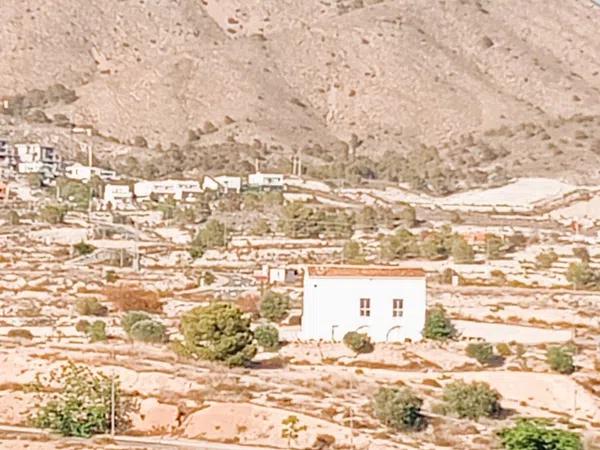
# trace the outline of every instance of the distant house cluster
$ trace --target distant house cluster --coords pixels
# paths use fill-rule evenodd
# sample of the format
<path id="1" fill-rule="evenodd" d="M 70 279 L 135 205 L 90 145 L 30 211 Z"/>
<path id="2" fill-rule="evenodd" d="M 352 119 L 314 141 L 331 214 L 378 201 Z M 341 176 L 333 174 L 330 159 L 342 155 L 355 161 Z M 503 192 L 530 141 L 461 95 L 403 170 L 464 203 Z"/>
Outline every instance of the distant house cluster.
<path id="1" fill-rule="evenodd" d="M 126 208 L 130 203 L 150 200 L 159 201 L 173 200 L 179 202 L 194 202 L 198 200 L 200 195 L 206 192 L 212 192 L 223 195 L 232 194 L 239 194 L 243 191 L 248 190 L 268 191 L 275 190 L 284 190 L 284 174 L 267 174 L 257 173 L 249 175 L 247 179 L 243 177 L 226 175 L 216 176 L 204 176 L 202 183 L 196 180 L 173 180 L 139 181 L 132 184 L 106 184 L 104 194 L 104 203 L 110 203 L 113 208 Z"/>
<path id="2" fill-rule="evenodd" d="M 86 184 L 96 177 L 104 182 L 100 206 L 113 209 L 129 209 L 135 202 L 172 200 L 179 202 L 196 202 L 203 192 L 213 192 L 217 194 L 238 194 L 245 190 L 282 190 L 284 186 L 284 175 L 258 172 L 245 177 L 233 175 L 205 176 L 201 181 L 192 179 L 144 180 L 132 181 L 123 179 L 113 170 L 73 162 L 63 161 L 53 147 L 36 143 L 11 143 L 6 139 L 0 139 L 0 178 L 9 178 L 13 176 L 32 174 L 41 174 L 42 185 L 53 185 L 56 178 L 60 176 Z M 0 185 L 0 199 L 7 196 L 7 184 Z"/>

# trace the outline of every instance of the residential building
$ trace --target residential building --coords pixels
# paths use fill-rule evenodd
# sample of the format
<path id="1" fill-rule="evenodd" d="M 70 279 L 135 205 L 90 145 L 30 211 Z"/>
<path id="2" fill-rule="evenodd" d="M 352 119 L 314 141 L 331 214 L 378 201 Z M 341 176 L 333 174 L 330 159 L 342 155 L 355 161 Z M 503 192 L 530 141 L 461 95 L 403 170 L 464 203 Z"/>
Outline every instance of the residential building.
<path id="1" fill-rule="evenodd" d="M 8 188 L 7 184 L 1 181 L 0 182 L 0 200 L 3 200 L 7 198 L 8 194 Z"/>
<path id="2" fill-rule="evenodd" d="M 14 168 L 16 163 L 16 159 L 14 153 L 7 140 L 0 139 L 0 169 L 4 168 L 8 169 L 9 168 Z"/>
<path id="3" fill-rule="evenodd" d="M 41 172 L 44 168 L 51 173 L 56 173 L 60 162 L 58 155 L 53 147 L 46 146 L 36 143 L 19 143 L 14 145 L 14 156 L 18 164 L 17 169 L 19 173 L 32 173 Z"/>
<path id="4" fill-rule="evenodd" d="M 259 173 L 251 174 L 248 177 L 248 186 L 251 188 L 265 190 L 283 189 L 284 185 L 284 174 L 269 174 L 257 172 Z"/>
<path id="5" fill-rule="evenodd" d="M 138 201 L 147 200 L 151 198 L 155 198 L 159 200 L 163 200 L 167 198 L 172 198 L 178 201 L 195 201 L 202 192 L 199 182 L 194 180 L 161 180 L 157 181 L 145 181 L 139 182 L 134 185 L 134 195 Z"/>
<path id="6" fill-rule="evenodd" d="M 314 340 L 341 341 L 347 332 L 354 331 L 368 334 L 374 342 L 399 342 L 409 339 L 413 341 L 420 341 L 425 322 L 427 290 L 425 272 L 421 269 L 402 268 L 391 266 L 339 266 L 310 266 L 305 269 L 301 340 Z"/>
<path id="7" fill-rule="evenodd" d="M 132 203 L 133 197 L 133 193 L 132 193 L 129 185 L 125 184 L 107 184 L 104 188 L 104 194 L 103 199 L 108 209 L 122 209 L 126 207 Z"/>
<path id="8" fill-rule="evenodd" d="M 209 176 L 205 176 L 203 182 L 202 188 L 205 190 L 218 191 L 216 192 L 227 193 L 231 192 L 240 193 L 242 185 L 242 181 L 241 177 L 235 176 L 231 176 L 224 175 L 220 176 L 213 177 Z"/>
<path id="9" fill-rule="evenodd" d="M 97 176 L 101 179 L 105 181 L 113 180 L 117 178 L 116 172 L 112 170 L 75 163 L 71 165 L 66 167 L 64 172 L 66 177 L 71 179 L 88 182 L 93 176 Z"/>

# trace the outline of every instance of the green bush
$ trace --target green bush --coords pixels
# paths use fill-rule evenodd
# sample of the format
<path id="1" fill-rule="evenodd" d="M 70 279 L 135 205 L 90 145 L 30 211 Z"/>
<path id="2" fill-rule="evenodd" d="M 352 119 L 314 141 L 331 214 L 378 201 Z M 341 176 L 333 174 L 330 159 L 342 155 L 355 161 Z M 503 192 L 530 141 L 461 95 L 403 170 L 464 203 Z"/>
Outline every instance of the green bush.
<path id="1" fill-rule="evenodd" d="M 78 314 L 88 316 L 106 316 L 108 312 L 108 308 L 106 306 L 99 302 L 99 300 L 95 298 L 83 298 L 77 300 L 75 304 L 75 308 Z"/>
<path id="2" fill-rule="evenodd" d="M 428 311 L 424 331 L 424 337 L 428 339 L 444 341 L 443 340 L 451 339 L 457 336 L 457 331 L 451 321 L 447 316 L 445 309 L 440 306 L 436 306 Z"/>
<path id="3" fill-rule="evenodd" d="M 39 215 L 41 220 L 50 224 L 56 224 L 63 223 L 64 219 L 67 209 L 64 205 L 47 205 L 40 210 Z"/>
<path id="4" fill-rule="evenodd" d="M 115 283 L 119 278 L 115 271 L 111 270 L 110 270 L 106 272 L 105 279 L 107 283 Z"/>
<path id="5" fill-rule="evenodd" d="M 180 330 L 184 338 L 184 344 L 188 353 L 201 359 L 212 361 L 221 361 L 231 366 L 241 366 L 246 364 L 256 355 L 256 347 L 253 343 L 254 336 L 250 326 L 250 319 L 246 318 L 238 308 L 230 304 L 222 303 L 215 303 L 208 306 L 197 307 L 184 314 L 181 320 Z"/>
<path id="6" fill-rule="evenodd" d="M 121 321 L 121 325 L 126 333 L 129 334 L 131 330 L 135 323 L 146 320 L 151 320 L 151 316 L 145 312 L 139 311 L 129 311 L 122 317 Z"/>
<path id="7" fill-rule="evenodd" d="M 392 235 L 383 237 L 380 241 L 380 253 L 382 257 L 387 260 L 402 259 L 418 256 L 420 252 L 419 245 L 416 237 L 406 229 L 399 229 Z"/>
<path id="8" fill-rule="evenodd" d="M 272 325 L 265 325 L 257 327 L 254 331 L 254 333 L 257 343 L 267 351 L 275 351 L 279 349 L 279 332 L 277 328 Z"/>
<path id="9" fill-rule="evenodd" d="M 425 424 L 425 420 L 421 412 L 423 401 L 408 388 L 401 389 L 381 387 L 377 392 L 374 397 L 372 406 L 376 417 L 384 424 L 391 428 L 399 431 L 420 429 Z"/>
<path id="10" fill-rule="evenodd" d="M 355 241 L 349 241 L 344 244 L 342 251 L 342 256 L 345 263 L 350 264 L 361 264 L 365 262 L 365 258 L 362 252 L 362 249 L 360 243 Z"/>
<path id="11" fill-rule="evenodd" d="M 542 252 L 536 256 L 536 264 L 538 268 L 546 269 L 550 269 L 554 263 L 558 261 L 559 257 L 553 250 L 548 252 Z"/>
<path id="12" fill-rule="evenodd" d="M 106 332 L 106 325 L 103 321 L 97 320 L 90 324 L 90 325 L 86 331 L 86 333 L 89 337 L 91 342 L 95 342 L 106 341 L 107 337 Z"/>
<path id="13" fill-rule="evenodd" d="M 110 429 L 111 419 L 111 401 L 114 396 L 114 408 L 117 428 L 126 421 L 125 405 L 121 400 L 119 383 L 118 378 L 114 380 L 114 394 L 112 389 L 113 380 L 101 372 L 96 374 L 86 367 L 70 363 L 59 370 L 52 371 L 48 378 L 39 378 L 35 386 L 39 392 L 43 392 L 52 387 L 53 394 L 42 393 L 38 400 L 42 403 L 33 419 L 33 424 L 38 427 L 51 429 L 65 436 L 90 437 L 91 435 L 107 433 Z"/>
<path id="14" fill-rule="evenodd" d="M 82 241 L 77 244 L 74 245 L 74 249 L 78 255 L 85 255 L 93 253 L 96 249 L 94 246 L 83 241 Z"/>
<path id="15" fill-rule="evenodd" d="M 562 374 L 572 374 L 575 370 L 573 356 L 575 349 L 571 346 L 555 346 L 548 349 L 546 353 L 546 360 L 551 369 Z"/>
<path id="16" fill-rule="evenodd" d="M 512 355 L 512 350 L 511 350 L 509 345 L 505 343 L 498 343 L 496 346 L 496 350 L 498 354 L 505 358 L 511 355 Z"/>
<path id="17" fill-rule="evenodd" d="M 138 320 L 132 325 L 128 334 L 132 339 L 143 342 L 150 343 L 162 343 L 166 341 L 166 329 L 164 325 L 152 319 Z"/>
<path id="18" fill-rule="evenodd" d="M 472 247 L 468 244 L 464 238 L 460 236 L 456 236 L 453 240 L 451 249 L 451 253 L 455 263 L 459 264 L 463 264 L 472 263 L 474 260 L 474 252 Z"/>
<path id="19" fill-rule="evenodd" d="M 476 359 L 480 364 L 484 365 L 488 365 L 492 363 L 495 358 L 492 345 L 488 343 L 470 343 L 466 348 L 466 354 L 470 357 Z"/>
<path id="20" fill-rule="evenodd" d="M 600 284 L 600 274 L 591 268 L 588 263 L 584 262 L 576 263 L 574 262 L 569 265 L 566 275 L 567 280 L 571 283 L 575 289 L 597 289 Z"/>
<path id="21" fill-rule="evenodd" d="M 491 388 L 487 383 L 479 382 L 473 382 L 468 384 L 461 380 L 450 383 L 444 387 L 442 408 L 445 413 L 454 415 L 460 418 L 467 418 L 476 420 L 480 417 L 493 417 L 498 416 L 502 409 L 499 401 L 501 397 L 499 393 Z"/>
<path id="22" fill-rule="evenodd" d="M 260 312 L 261 316 L 273 322 L 279 322 L 285 318 L 289 314 L 290 304 L 290 298 L 285 294 L 277 293 L 272 291 L 268 291 L 262 297 L 260 305 Z"/>
<path id="23" fill-rule="evenodd" d="M 498 434 L 500 438 L 503 448 L 507 450 L 583 450 L 584 446 L 580 434 L 573 432 L 554 428 L 548 421 L 527 419 L 519 419 L 514 426 L 502 429 Z"/>
<path id="24" fill-rule="evenodd" d="M 372 352 L 374 348 L 368 335 L 352 331 L 345 334 L 343 338 L 344 344 L 353 351 L 358 354 L 363 353 L 367 353 Z"/>
<path id="25" fill-rule="evenodd" d="M 209 220 L 206 224 L 197 234 L 191 243 L 190 254 L 193 258 L 198 258 L 202 256 L 207 249 L 224 247 L 228 241 L 225 225 L 215 220 Z"/>

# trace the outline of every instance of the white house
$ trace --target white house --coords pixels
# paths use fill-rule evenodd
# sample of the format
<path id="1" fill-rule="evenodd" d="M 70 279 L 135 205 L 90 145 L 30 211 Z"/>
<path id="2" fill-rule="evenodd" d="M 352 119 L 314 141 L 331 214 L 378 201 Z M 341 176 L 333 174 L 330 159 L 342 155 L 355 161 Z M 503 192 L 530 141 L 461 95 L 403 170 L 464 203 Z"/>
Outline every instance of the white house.
<path id="1" fill-rule="evenodd" d="M 249 187 L 253 188 L 266 189 L 283 189 L 284 185 L 284 174 L 269 174 L 257 172 L 259 173 L 251 174 L 248 177 L 248 183 Z"/>
<path id="2" fill-rule="evenodd" d="M 130 189 L 130 186 L 125 184 L 107 184 L 104 188 L 104 194 L 103 199 L 106 204 L 110 204 L 112 208 L 119 209 L 123 208 L 132 203 L 133 195 Z"/>
<path id="3" fill-rule="evenodd" d="M 134 194 L 137 200 L 147 200 L 153 195 L 163 199 L 167 197 L 171 197 L 178 201 L 185 200 L 194 200 L 198 195 L 202 193 L 202 189 L 199 182 L 194 180 L 159 180 L 157 181 L 144 181 L 135 183 L 134 188 Z"/>
<path id="4" fill-rule="evenodd" d="M 301 340 L 314 340 L 341 341 L 347 332 L 354 331 L 368 334 L 374 342 L 396 342 L 408 339 L 415 341 L 420 340 L 425 322 L 427 290 L 425 272 L 421 269 L 412 269 L 389 266 L 310 266 L 305 269 Z"/>
<path id="5" fill-rule="evenodd" d="M 99 168 L 100 167 L 92 167 L 84 165 L 77 163 L 65 167 L 65 176 L 68 178 L 81 181 L 89 181 L 93 176 L 97 176 L 101 179 L 107 181 L 116 179 L 116 172 L 112 170 Z"/>
<path id="6" fill-rule="evenodd" d="M 241 191 L 242 181 L 241 177 L 233 176 L 229 176 L 223 175 L 221 176 L 212 177 L 210 176 L 205 176 L 203 182 L 202 188 L 205 190 L 209 190 L 222 192 L 227 193 L 232 191 L 238 193 Z"/>

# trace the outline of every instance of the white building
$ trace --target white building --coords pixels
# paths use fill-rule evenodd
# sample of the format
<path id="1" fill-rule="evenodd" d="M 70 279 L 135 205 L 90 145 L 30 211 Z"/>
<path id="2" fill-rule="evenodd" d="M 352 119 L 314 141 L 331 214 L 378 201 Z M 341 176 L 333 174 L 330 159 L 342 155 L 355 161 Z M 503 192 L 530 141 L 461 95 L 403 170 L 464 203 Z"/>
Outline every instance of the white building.
<path id="1" fill-rule="evenodd" d="M 276 174 L 256 173 L 248 175 L 248 183 L 249 187 L 253 188 L 266 189 L 283 189 L 284 185 L 284 174 Z"/>
<path id="2" fill-rule="evenodd" d="M 176 200 L 193 201 L 203 192 L 199 182 L 194 180 L 160 180 L 158 181 L 144 181 L 135 183 L 134 188 L 134 194 L 137 200 L 147 200 L 152 196 L 156 196 L 160 200 L 170 197 Z"/>
<path id="3" fill-rule="evenodd" d="M 241 177 L 233 176 L 229 176 L 223 175 L 218 177 L 205 176 L 203 182 L 202 188 L 205 190 L 209 190 L 227 193 L 230 192 L 234 192 L 238 193 L 241 191 L 242 181 Z"/>
<path id="4" fill-rule="evenodd" d="M 133 194 L 130 189 L 129 185 L 123 184 L 107 184 L 104 188 L 104 194 L 103 199 L 106 205 L 110 204 L 111 207 L 115 209 L 121 209 L 131 204 L 133 198 Z"/>
<path id="5" fill-rule="evenodd" d="M 425 322 L 427 290 L 425 272 L 421 269 L 411 269 L 388 266 L 310 266 L 305 269 L 301 340 L 314 340 L 341 341 L 347 332 L 354 331 L 368 334 L 374 342 L 399 342 L 409 339 L 413 341 L 420 340 Z"/>
<path id="6" fill-rule="evenodd" d="M 107 181 L 117 179 L 116 172 L 111 170 L 90 166 L 83 165 L 78 163 L 65 167 L 65 175 L 67 178 L 82 181 L 89 181 L 93 176 L 97 176 L 101 179 Z"/>
<path id="7" fill-rule="evenodd" d="M 17 171 L 20 173 L 35 173 L 44 170 L 54 174 L 58 168 L 59 158 L 54 148 L 36 143 L 18 143 L 13 146 L 14 148 L 13 156 L 17 163 Z"/>

